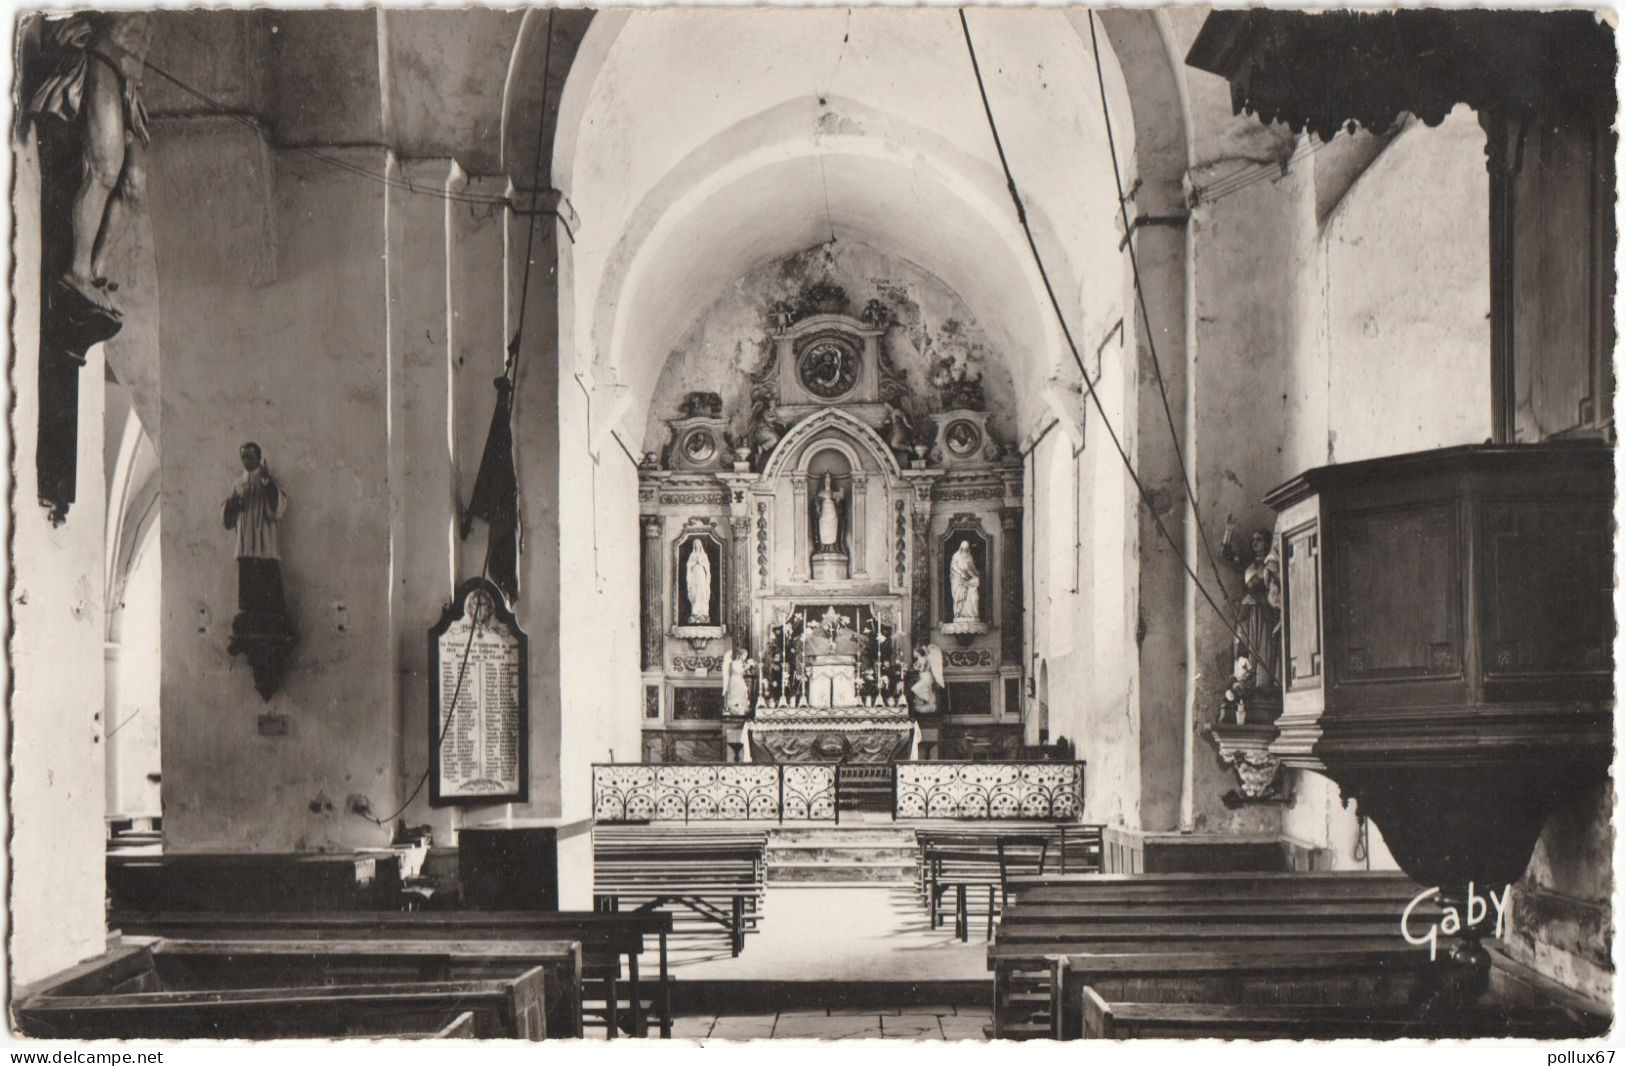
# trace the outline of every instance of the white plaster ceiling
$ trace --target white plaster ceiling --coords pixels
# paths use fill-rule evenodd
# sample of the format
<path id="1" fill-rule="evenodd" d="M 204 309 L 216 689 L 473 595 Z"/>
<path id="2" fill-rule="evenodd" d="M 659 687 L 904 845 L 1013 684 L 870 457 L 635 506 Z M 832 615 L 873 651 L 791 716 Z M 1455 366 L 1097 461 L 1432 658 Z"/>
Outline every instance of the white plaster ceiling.
<path id="1" fill-rule="evenodd" d="M 1020 394 L 1033 394 L 1067 355 L 1004 185 L 955 11 L 938 9 L 652 10 L 595 19 L 562 102 L 554 181 L 571 198 L 582 224 L 565 273 L 576 368 L 628 387 L 627 424 L 639 425 L 666 355 L 720 288 L 758 265 L 829 238 L 867 242 L 934 274 L 959 294 L 1010 360 Z M 1116 196 L 1089 43 L 1061 11 L 971 11 L 970 23 L 1000 131 L 1055 289 L 1074 329 L 1120 305 L 1122 281 Z M 1113 119 L 1125 171 L 1131 166 L 1132 130 L 1117 69 L 1102 36 Z"/>

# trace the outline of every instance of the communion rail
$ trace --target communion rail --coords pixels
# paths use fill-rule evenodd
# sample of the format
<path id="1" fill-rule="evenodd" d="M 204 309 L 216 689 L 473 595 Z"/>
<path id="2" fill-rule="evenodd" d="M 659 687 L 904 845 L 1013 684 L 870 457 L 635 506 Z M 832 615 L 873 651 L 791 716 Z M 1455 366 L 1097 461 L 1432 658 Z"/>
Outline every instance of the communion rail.
<path id="1" fill-rule="evenodd" d="M 592 779 L 594 820 L 601 823 L 727 821 L 840 821 L 840 779 L 836 764 L 807 763 L 621 764 L 594 764 Z M 964 762 L 899 762 L 889 766 L 894 820 L 912 819 L 1077 821 L 1083 812 L 1085 764 L 1081 761 L 968 761 Z"/>
<path id="2" fill-rule="evenodd" d="M 834 764 L 718 764 L 593 764 L 593 819 L 599 823 L 751 820 L 792 821 L 838 821 L 838 782 Z"/>

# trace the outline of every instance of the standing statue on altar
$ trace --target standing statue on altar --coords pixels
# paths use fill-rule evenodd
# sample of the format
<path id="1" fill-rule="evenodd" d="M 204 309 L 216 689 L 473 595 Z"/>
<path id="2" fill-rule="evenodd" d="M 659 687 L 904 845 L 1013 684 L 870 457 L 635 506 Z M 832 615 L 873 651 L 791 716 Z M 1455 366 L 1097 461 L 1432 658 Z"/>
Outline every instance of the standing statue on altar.
<path id="1" fill-rule="evenodd" d="M 950 561 L 950 580 L 955 622 L 977 621 L 981 618 L 980 595 L 980 575 L 968 540 L 962 540 Z"/>
<path id="2" fill-rule="evenodd" d="M 823 486 L 817 497 L 817 550 L 836 552 L 840 551 L 840 538 L 841 526 L 839 506 L 844 497 L 844 493 L 834 490 L 831 475 L 826 473 Z"/>
<path id="3" fill-rule="evenodd" d="M 689 602 L 689 616 L 683 621 L 687 624 L 707 625 L 711 623 L 710 610 L 712 579 L 710 560 L 699 539 L 694 539 L 686 563 L 686 589 Z"/>

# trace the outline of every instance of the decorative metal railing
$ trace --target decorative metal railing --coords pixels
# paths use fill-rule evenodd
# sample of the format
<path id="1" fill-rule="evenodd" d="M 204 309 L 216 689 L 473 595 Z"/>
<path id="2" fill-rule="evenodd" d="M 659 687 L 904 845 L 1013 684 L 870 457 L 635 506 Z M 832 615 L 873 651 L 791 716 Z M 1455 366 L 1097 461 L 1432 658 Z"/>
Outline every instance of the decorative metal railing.
<path id="1" fill-rule="evenodd" d="M 839 821 L 840 795 L 836 764 L 802 763 L 723 763 L 715 764 L 594 764 L 593 769 L 593 811 L 596 822 L 679 822 L 739 820 L 776 821 Z M 898 762 L 890 766 L 848 766 L 848 770 L 879 771 L 892 775 L 895 818 L 1077 820 L 1083 809 L 1084 762 Z"/>
<path id="2" fill-rule="evenodd" d="M 791 820 L 832 821 L 837 819 L 835 766 L 823 764 L 594 764 L 593 769 L 593 811 L 596 822 L 679 822 L 725 820 Z"/>
<path id="3" fill-rule="evenodd" d="M 895 818 L 1001 819 L 1039 819 L 1066 821 L 1078 819 L 1083 807 L 1084 762 L 900 762 L 895 765 Z"/>

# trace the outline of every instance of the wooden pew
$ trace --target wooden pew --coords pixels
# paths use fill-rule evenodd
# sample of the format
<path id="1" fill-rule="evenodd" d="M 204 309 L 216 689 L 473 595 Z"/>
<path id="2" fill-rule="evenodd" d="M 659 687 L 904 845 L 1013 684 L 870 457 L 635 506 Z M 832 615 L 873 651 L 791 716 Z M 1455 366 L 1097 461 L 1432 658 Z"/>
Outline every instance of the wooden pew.
<path id="1" fill-rule="evenodd" d="M 987 836 L 932 833 L 922 852 L 932 929 L 939 927 L 942 896 L 952 893 L 954 897 L 955 935 L 963 941 L 968 939 L 970 894 L 986 894 L 987 934 L 991 937 L 994 917 L 1007 897 L 1007 886 L 1012 875 L 1042 872 L 1050 844 L 1049 835 L 1006 832 Z"/>
<path id="2" fill-rule="evenodd" d="M 722 927 L 735 957 L 743 950 L 745 934 L 754 929 L 764 891 L 766 835 L 764 831 L 699 829 L 683 826 L 599 826 L 594 829 L 594 907 L 607 912 L 621 912 L 623 907 L 648 912 L 669 905 L 680 907 L 690 921 Z"/>
<path id="3" fill-rule="evenodd" d="M 475 1014 L 471 1011 L 464 1011 L 438 1030 L 422 1035 L 422 1039 L 444 1040 L 451 1039 L 471 1039 L 475 1037 Z M 397 1034 L 404 1039 L 421 1038 L 411 1033 Z"/>
<path id="4" fill-rule="evenodd" d="M 672 979 L 669 971 L 668 938 L 672 930 L 671 916 L 665 912 L 570 912 L 420 911 L 416 912 L 344 912 L 328 914 L 148 913 L 114 914 L 112 925 L 128 934 L 206 940 L 281 939 L 359 939 L 501 942 L 513 940 L 568 939 L 581 944 L 584 1012 L 601 1020 L 611 1038 L 620 1031 L 624 1001 L 634 1036 L 647 1036 L 650 1016 L 655 1016 L 661 1037 L 670 1038 L 672 1027 Z M 648 939 L 657 940 L 659 969 L 653 983 L 641 976 L 640 959 Z"/>
<path id="5" fill-rule="evenodd" d="M 1310 891 L 1324 898 L 1414 897 L 1422 888 L 1403 874 L 1387 871 L 1312 871 L 1276 873 L 1189 873 L 1045 875 L 1012 878 L 1010 887 L 1012 898 L 1027 901 L 1110 900 L 1135 900 L 1181 898 L 1193 887 L 1221 886 L 1226 894 L 1234 895 L 1251 892 L 1267 892 L 1274 887 L 1288 885 L 1298 892 Z"/>
<path id="6" fill-rule="evenodd" d="M 113 850 L 106 857 L 107 891 L 113 910 L 172 910 L 223 911 L 305 910 L 312 911 L 398 909 L 401 903 L 401 855 L 349 852 L 281 854 L 152 853 L 148 850 Z"/>
<path id="7" fill-rule="evenodd" d="M 1518 1038 L 1552 1040 L 1590 1037 L 1606 1032 L 1606 1022 L 1599 1028 L 1595 1020 L 1578 1019 L 1562 1008 L 1495 1004 L 1419 1011 L 1415 1006 L 1335 1003 L 1287 1004 L 1179 1003 L 1109 1001 L 1090 988 L 1084 989 L 1083 1028 L 1084 1039 L 1226 1039 L 1269 1040 Z"/>
<path id="8" fill-rule="evenodd" d="M 21 996 L 14 1012 L 21 1031 L 35 1037 L 154 1039 L 378 1036 L 440 1032 L 471 1012 L 474 1036 L 540 1040 L 548 1035 L 548 1019 L 579 1014 L 580 950 L 575 943 L 541 942 L 454 944 L 432 942 L 316 941 L 195 942 L 158 940 L 151 944 L 124 946 L 59 974 Z"/>
<path id="9" fill-rule="evenodd" d="M 956 932 L 964 940 L 969 917 L 968 904 L 988 900 L 987 915 L 990 925 L 996 910 L 987 889 L 996 885 L 1000 907 L 1007 901 L 1009 887 L 1015 880 L 1046 873 L 1077 874 L 1098 872 L 1101 868 L 1103 826 L 1064 823 L 1049 827 L 992 824 L 957 825 L 952 828 L 917 828 L 915 838 L 922 854 L 918 884 L 921 899 L 930 914 L 933 928 L 940 926 L 942 897 L 952 894 L 955 900 Z M 998 853 L 1001 838 L 1011 843 L 1002 862 Z"/>
<path id="10" fill-rule="evenodd" d="M 994 1034 L 1003 1038 L 1055 1034 L 1055 1022 L 1064 1013 L 1059 1006 L 1058 957 L 1066 955 L 1131 955 L 1194 952 L 1258 954 L 1319 950 L 1415 950 L 1400 937 L 1399 916 L 1421 890 L 1401 875 L 1356 873 L 1107 875 L 1021 879 L 1010 884 L 1011 901 L 987 957 L 995 976 Z M 1414 913 L 1419 924 L 1437 917 L 1438 901 L 1429 900 Z"/>
<path id="11" fill-rule="evenodd" d="M 1401 950 L 1393 948 L 1343 950 L 1336 948 L 1198 952 L 1127 955 L 1097 954 L 1062 956 L 1057 961 L 1054 1032 L 1062 1040 L 1083 1036 L 1084 990 L 1090 988 L 1107 1001 L 1270 1003 L 1377 1003 L 1400 1004 L 1415 1001 L 1446 978 L 1441 965 L 1430 961 L 1427 953 L 1408 946 Z"/>

